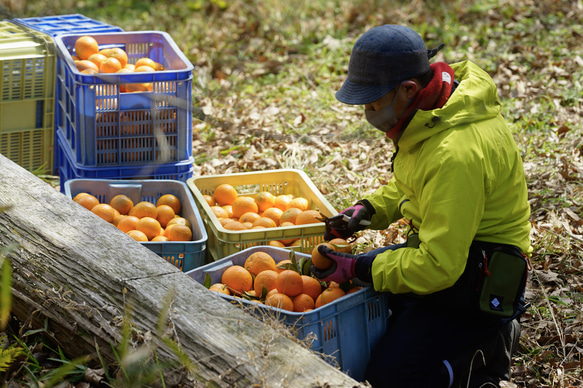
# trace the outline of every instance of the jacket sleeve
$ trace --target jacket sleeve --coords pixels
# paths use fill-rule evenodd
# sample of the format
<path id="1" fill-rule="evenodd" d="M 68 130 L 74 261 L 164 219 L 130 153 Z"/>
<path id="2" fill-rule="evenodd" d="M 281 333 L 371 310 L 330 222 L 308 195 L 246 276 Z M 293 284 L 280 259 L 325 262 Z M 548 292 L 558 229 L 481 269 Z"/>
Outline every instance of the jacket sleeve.
<path id="1" fill-rule="evenodd" d="M 445 289 L 453 285 L 464 271 L 470 246 L 483 215 L 487 186 L 485 161 L 479 152 L 452 150 L 434 149 L 432 155 L 418 160 L 429 160 L 414 169 L 412 181 L 418 184 L 413 193 L 408 195 L 409 201 L 401 203 L 401 212 L 407 216 L 413 214 L 413 227 L 417 227 L 421 243 L 419 248 L 404 248 L 379 254 L 372 263 L 372 273 L 374 288 L 378 291 L 388 291 L 394 293 L 412 293 L 424 295 Z M 392 207 L 387 209 L 388 215 L 394 216 L 396 210 Z M 377 210 L 382 206 L 378 197 L 374 203 Z M 392 196 L 396 189 L 385 189 L 385 192 Z"/>
<path id="2" fill-rule="evenodd" d="M 372 194 L 363 198 L 369 202 L 374 207 L 375 213 L 371 219 L 370 229 L 379 230 L 386 229 L 392 223 L 402 218 L 399 208 L 399 202 L 403 196 L 403 193 L 399 190 L 393 177 L 386 185 L 380 187 Z"/>

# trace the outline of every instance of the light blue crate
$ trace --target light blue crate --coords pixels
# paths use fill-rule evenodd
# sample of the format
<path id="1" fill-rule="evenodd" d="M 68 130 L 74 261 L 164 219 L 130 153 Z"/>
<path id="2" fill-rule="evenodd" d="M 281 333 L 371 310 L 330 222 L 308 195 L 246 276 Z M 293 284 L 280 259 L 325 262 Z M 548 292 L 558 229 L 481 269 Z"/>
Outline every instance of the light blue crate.
<path id="1" fill-rule="evenodd" d="M 102 203 L 109 203 L 116 194 L 125 194 L 135 203 L 142 201 L 148 201 L 154 203 L 164 194 L 173 194 L 181 201 L 182 207 L 180 214 L 189 221 L 192 227 L 192 241 L 184 242 L 139 242 L 149 249 L 185 272 L 204 265 L 206 244 L 208 239 L 200 214 L 194 202 L 192 195 L 184 182 L 168 180 L 118 180 L 96 179 L 73 179 L 65 182 L 65 195 L 71 199 L 81 192 L 85 192 L 95 196 Z"/>
<path id="2" fill-rule="evenodd" d="M 222 294 L 216 294 L 234 303 L 257 307 L 246 311 L 256 311 L 258 318 L 271 311 L 271 316 L 280 318 L 296 335 L 299 340 L 307 338 L 312 332 L 316 336 L 310 348 L 316 352 L 325 355 L 325 359 L 333 364 L 337 363 L 341 370 L 358 381 L 362 381 L 372 348 L 383 336 L 388 326 L 389 312 L 387 294 L 374 291 L 370 286 L 351 293 L 317 309 L 302 313 L 290 312 Z M 203 284 L 208 274 L 212 283 L 220 282 L 223 272 L 232 265 L 244 265 L 246 259 L 252 254 L 259 251 L 269 253 L 276 262 L 291 258 L 289 249 L 267 246 L 255 246 L 242 251 L 185 273 L 199 283 Z M 296 260 L 310 255 L 295 252 Z"/>

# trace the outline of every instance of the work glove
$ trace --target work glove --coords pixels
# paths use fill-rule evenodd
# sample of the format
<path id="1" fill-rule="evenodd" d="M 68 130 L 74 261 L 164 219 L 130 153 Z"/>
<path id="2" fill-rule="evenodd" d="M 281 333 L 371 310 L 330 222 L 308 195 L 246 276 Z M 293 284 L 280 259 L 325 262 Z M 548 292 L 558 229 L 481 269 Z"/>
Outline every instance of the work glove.
<path id="1" fill-rule="evenodd" d="M 339 283 L 352 279 L 356 277 L 362 282 L 372 284 L 372 278 L 371 271 L 372 263 L 376 256 L 381 253 L 394 247 L 390 246 L 379 248 L 366 253 L 355 255 L 335 251 L 324 245 L 319 245 L 318 248 L 319 253 L 332 260 L 332 266 L 324 270 L 317 268 L 312 264 L 310 267 L 311 272 L 319 279 L 328 282 L 333 281 Z"/>
<path id="2" fill-rule="evenodd" d="M 324 236 L 325 241 L 329 241 L 335 238 L 341 238 L 346 239 L 355 233 L 366 228 L 370 223 L 371 218 L 374 213 L 374 209 L 367 201 L 365 206 L 364 200 L 350 207 L 341 211 L 340 214 L 350 218 L 348 222 L 340 220 L 340 222 L 326 225 L 326 230 Z"/>

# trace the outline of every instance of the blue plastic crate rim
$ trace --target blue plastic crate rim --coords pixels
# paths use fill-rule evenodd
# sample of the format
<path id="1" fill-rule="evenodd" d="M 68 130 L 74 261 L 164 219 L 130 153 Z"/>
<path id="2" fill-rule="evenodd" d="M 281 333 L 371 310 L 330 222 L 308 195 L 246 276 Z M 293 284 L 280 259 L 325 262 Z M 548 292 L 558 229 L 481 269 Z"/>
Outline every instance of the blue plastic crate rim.
<path id="1" fill-rule="evenodd" d="M 164 66 L 165 70 L 151 72 L 112 74 L 101 73 L 94 75 L 83 74 L 76 67 L 71 56 L 74 52 L 75 41 L 80 37 L 88 34 L 65 34 L 54 37 L 58 57 L 65 62 L 75 76 L 77 82 L 88 84 L 109 84 L 142 83 L 188 80 L 192 79 L 192 71 L 194 67 L 167 33 L 159 31 L 142 31 L 138 32 L 104 33 L 90 34 L 98 43 L 100 48 L 108 48 L 119 47 L 125 50 L 128 56 L 128 63 L 134 63 L 140 58 L 146 56 Z"/>
<path id="2" fill-rule="evenodd" d="M 54 37 L 61 34 L 82 33 L 92 34 L 95 33 L 124 32 L 122 28 L 104 23 L 97 20 L 92 19 L 81 14 L 70 14 L 66 15 L 46 16 L 41 17 L 21 18 L 13 19 L 15 23 L 50 35 Z"/>

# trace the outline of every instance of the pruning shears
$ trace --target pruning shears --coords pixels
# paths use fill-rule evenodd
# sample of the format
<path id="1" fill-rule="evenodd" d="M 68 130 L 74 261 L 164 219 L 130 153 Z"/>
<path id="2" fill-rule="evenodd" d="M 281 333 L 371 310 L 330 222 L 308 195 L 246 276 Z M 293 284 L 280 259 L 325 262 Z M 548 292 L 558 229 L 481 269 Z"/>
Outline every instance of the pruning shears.
<path id="1" fill-rule="evenodd" d="M 340 238 L 345 238 L 346 233 L 349 232 L 348 227 L 351 217 L 345 214 L 340 214 L 330 217 L 328 217 L 320 213 L 320 217 L 315 218 L 325 223 L 326 232 L 330 233 Z M 359 223 L 359 225 L 364 226 L 370 225 L 371 221 L 362 219 Z"/>

